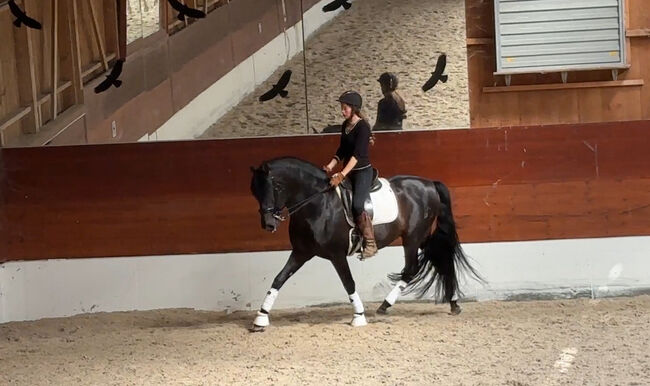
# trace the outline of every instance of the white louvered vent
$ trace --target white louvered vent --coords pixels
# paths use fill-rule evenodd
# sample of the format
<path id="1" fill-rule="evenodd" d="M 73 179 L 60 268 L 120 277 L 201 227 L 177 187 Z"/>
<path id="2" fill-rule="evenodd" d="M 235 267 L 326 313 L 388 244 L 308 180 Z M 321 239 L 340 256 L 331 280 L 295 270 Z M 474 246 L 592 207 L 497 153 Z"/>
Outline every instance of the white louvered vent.
<path id="1" fill-rule="evenodd" d="M 540 72 L 559 72 L 577 70 L 625 68 L 625 44 L 623 0 L 495 0 L 497 74 L 535 73 Z"/>

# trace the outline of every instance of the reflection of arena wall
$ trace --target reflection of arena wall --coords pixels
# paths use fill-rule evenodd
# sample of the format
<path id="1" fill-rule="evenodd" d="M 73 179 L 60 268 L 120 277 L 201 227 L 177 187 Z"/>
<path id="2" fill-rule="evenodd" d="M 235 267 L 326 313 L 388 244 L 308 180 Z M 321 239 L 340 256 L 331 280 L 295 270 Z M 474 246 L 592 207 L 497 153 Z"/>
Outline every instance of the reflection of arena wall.
<path id="1" fill-rule="evenodd" d="M 336 99 L 345 89 L 355 89 L 364 97 L 364 111 L 368 114 L 371 124 L 375 122 L 377 102 L 383 97 L 377 79 L 382 72 L 389 71 L 396 73 L 400 79 L 398 90 L 406 102 L 407 118 L 404 123 L 404 129 L 433 129 L 464 128 L 469 126 L 469 109 L 465 31 L 465 4 L 456 0 L 357 0 L 353 7 L 323 27 L 307 41 L 305 61 L 301 55 L 289 61 L 253 93 L 247 96 L 203 134 L 202 138 L 246 137 L 303 134 L 321 131 L 328 126 L 340 124 L 341 118 Z M 292 81 L 287 88 L 289 98 L 260 103 L 256 97 L 270 88 L 286 68 L 294 71 Z M 449 78 L 448 83 L 441 83 L 426 93 L 420 88 L 430 76 L 442 51 L 448 55 L 445 73 Z M 308 101 L 304 97 L 304 68 L 306 64 Z M 187 121 L 194 115 L 181 112 Z M 306 26 L 314 23 L 306 17 Z M 309 113 L 308 118 L 305 113 L 307 105 Z"/>
<path id="2" fill-rule="evenodd" d="M 91 82 L 84 87 L 86 106 L 86 133 L 78 138 L 52 144 L 64 144 L 135 141 L 152 133 L 197 96 L 245 61 L 252 62 L 252 56 L 257 52 L 263 68 L 278 61 L 279 55 L 269 50 L 258 52 L 281 33 L 284 29 L 298 31 L 293 27 L 300 21 L 300 0 L 285 0 L 287 20 L 283 20 L 281 1 L 257 0 L 237 0 L 215 9 L 205 18 L 170 36 L 161 33 L 150 37 L 130 50 L 122 76 L 123 86 L 118 89 L 113 88 L 97 96 L 92 90 L 103 78 Z M 241 76 L 246 81 L 250 80 L 250 73 L 235 70 L 234 82 Z M 316 0 L 303 1 L 304 8 L 311 13 Z M 112 138 L 111 124 L 114 120 L 117 127 L 117 138 Z M 256 67 L 259 82 L 260 78 L 272 70 L 259 71 Z M 294 36 L 288 36 L 293 41 L 300 40 L 294 31 Z"/>
<path id="3" fill-rule="evenodd" d="M 295 80 L 302 75 L 302 56 L 296 56 L 302 49 L 302 22 L 298 21 L 295 25 L 286 29 L 252 54 L 241 61 L 235 67 L 212 84 L 206 83 L 210 86 L 190 101 L 187 106 L 180 110 L 153 133 L 143 136 L 140 140 L 169 140 L 192 139 L 200 135 L 245 98 L 256 100 L 257 95 L 250 94 L 263 84 L 265 91 L 273 85 L 277 77 L 268 78 L 288 61 L 299 62 L 300 66 L 294 68 L 293 84 L 298 92 L 291 91 L 295 99 L 304 99 L 304 86 Z M 306 11 L 303 17 L 305 26 L 305 34 L 307 39 L 321 26 L 336 17 L 341 11 L 326 13 L 321 12 L 321 7 L 331 1 L 322 0 Z M 282 130 L 282 125 L 261 117 L 260 126 L 266 126 L 266 132 Z M 237 45 L 237 41 L 233 37 L 233 45 Z M 242 133 L 236 136 L 246 136 Z M 291 115 L 291 111 L 284 115 Z"/>

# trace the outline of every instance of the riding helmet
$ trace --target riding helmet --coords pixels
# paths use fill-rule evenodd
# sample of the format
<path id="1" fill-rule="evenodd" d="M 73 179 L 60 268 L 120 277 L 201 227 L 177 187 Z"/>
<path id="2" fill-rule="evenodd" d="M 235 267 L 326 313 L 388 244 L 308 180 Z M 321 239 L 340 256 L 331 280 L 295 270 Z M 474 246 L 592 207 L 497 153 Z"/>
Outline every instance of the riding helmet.
<path id="1" fill-rule="evenodd" d="M 353 107 L 360 109 L 362 108 L 362 98 L 360 94 L 354 91 L 347 91 L 341 95 L 338 99 L 339 102 L 344 103 Z"/>
<path id="2" fill-rule="evenodd" d="M 379 83 L 387 86 L 389 90 L 393 91 L 397 88 L 398 84 L 398 78 L 394 73 L 388 72 L 384 72 L 386 73 L 381 74 L 378 80 Z"/>

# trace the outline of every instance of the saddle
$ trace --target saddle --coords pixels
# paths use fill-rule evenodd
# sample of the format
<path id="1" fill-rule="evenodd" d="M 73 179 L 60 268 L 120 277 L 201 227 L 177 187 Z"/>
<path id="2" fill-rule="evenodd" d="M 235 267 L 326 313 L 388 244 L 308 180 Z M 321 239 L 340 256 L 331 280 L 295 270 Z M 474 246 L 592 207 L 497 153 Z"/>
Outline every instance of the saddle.
<path id="1" fill-rule="evenodd" d="M 398 207 L 397 200 L 388 180 L 378 177 L 378 171 L 373 168 L 373 175 L 369 198 L 364 202 L 364 210 L 368 213 L 373 225 L 377 225 L 389 223 L 395 220 L 398 215 Z M 353 205 L 352 196 L 353 189 L 349 180 L 346 179 L 335 189 L 341 200 L 346 220 L 350 227 L 349 232 L 348 257 L 360 251 L 362 243 L 362 237 L 357 229 L 352 209 Z"/>
<path id="2" fill-rule="evenodd" d="M 353 203 L 352 198 L 353 188 L 349 179 L 344 179 L 339 186 L 340 188 L 340 195 L 348 223 L 353 227 L 355 227 L 355 223 L 352 212 Z M 378 177 L 378 170 L 373 167 L 373 173 L 370 193 L 375 192 L 381 189 L 382 183 Z M 373 215 L 373 208 L 370 196 L 364 203 L 364 208 L 372 221 Z"/>

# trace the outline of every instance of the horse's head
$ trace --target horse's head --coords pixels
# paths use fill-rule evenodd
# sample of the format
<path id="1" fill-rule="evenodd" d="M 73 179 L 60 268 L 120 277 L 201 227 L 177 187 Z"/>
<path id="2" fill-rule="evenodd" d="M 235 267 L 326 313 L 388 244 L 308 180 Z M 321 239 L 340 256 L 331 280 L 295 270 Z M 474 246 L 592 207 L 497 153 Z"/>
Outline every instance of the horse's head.
<path id="1" fill-rule="evenodd" d="M 261 227 L 266 230 L 271 232 L 275 232 L 278 226 L 278 222 L 282 219 L 281 215 L 281 211 L 285 204 L 283 199 L 281 199 L 279 189 L 274 185 L 274 181 L 267 165 L 265 164 L 258 168 L 251 167 L 252 176 L 251 185 L 251 192 L 257 200 L 260 207 L 259 211 L 261 218 Z"/>

